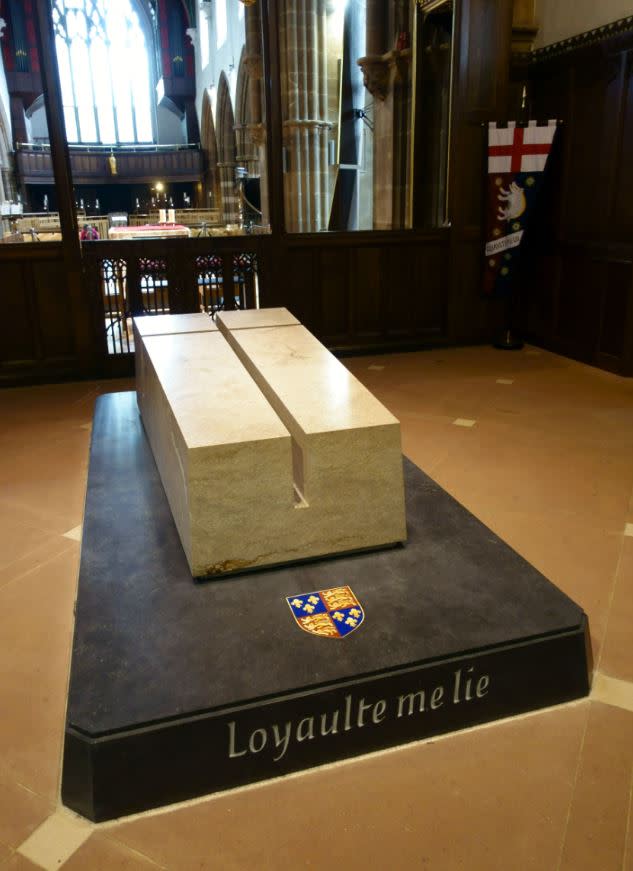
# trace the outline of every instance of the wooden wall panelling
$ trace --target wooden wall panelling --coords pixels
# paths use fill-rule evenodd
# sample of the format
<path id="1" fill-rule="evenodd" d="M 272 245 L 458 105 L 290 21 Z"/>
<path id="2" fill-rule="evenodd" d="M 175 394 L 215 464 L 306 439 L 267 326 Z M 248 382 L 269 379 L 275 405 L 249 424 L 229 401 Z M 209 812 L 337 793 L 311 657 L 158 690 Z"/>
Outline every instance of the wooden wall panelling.
<path id="1" fill-rule="evenodd" d="M 328 344 L 337 345 L 344 343 L 350 331 L 352 311 L 350 286 L 355 280 L 355 273 L 351 265 L 354 261 L 353 251 L 339 248 L 323 247 L 320 252 L 321 316 L 321 322 L 323 326 L 323 334 L 327 339 Z"/>
<path id="2" fill-rule="evenodd" d="M 449 246 L 447 240 L 442 240 L 435 243 L 415 246 L 415 280 L 409 299 L 412 318 L 417 333 L 425 340 L 436 339 L 445 343 L 447 337 L 448 287 L 450 272 Z"/>
<path id="3" fill-rule="evenodd" d="M 15 261 L 1 264 L 2 278 L 0 293 L 0 305 L 2 309 L 2 317 L 0 321 L 0 364 L 3 370 L 11 366 L 35 360 L 39 355 L 37 351 L 37 336 L 34 327 L 34 309 L 32 276 L 27 269 L 28 262 Z"/>
<path id="4" fill-rule="evenodd" d="M 605 261 L 604 266 L 605 278 L 600 303 L 599 333 L 596 354 L 596 361 L 605 368 L 620 371 L 624 374 L 633 374 L 631 367 L 631 353 L 630 349 L 633 344 L 631 332 L 633 323 L 633 265 L 632 261 Z"/>
<path id="5" fill-rule="evenodd" d="M 448 311 L 448 327 L 450 342 L 488 341 L 493 335 L 498 319 L 497 304 L 481 297 L 483 226 L 483 189 L 486 147 L 485 126 L 489 121 L 508 119 L 510 57 L 512 33 L 512 0 L 462 0 L 455 3 L 455 23 L 454 86 L 452 112 L 451 153 L 449 184 L 449 216 L 451 221 L 450 288 Z"/>
<path id="6" fill-rule="evenodd" d="M 555 48 L 548 56 L 535 55 L 529 70 L 534 114 L 538 117 L 562 117 L 562 148 L 552 154 L 548 206 L 538 247 L 538 264 L 534 275 L 544 278 L 541 286 L 528 288 L 522 302 L 524 322 L 529 338 L 556 351 L 622 374 L 633 374 L 633 292 L 631 266 L 633 259 L 633 114 L 632 87 L 633 29 L 605 36 L 600 42 Z"/>
<path id="7" fill-rule="evenodd" d="M 623 75 L 619 109 L 620 115 L 620 140 L 618 144 L 617 161 L 612 190 L 612 224 L 613 238 L 618 241 L 633 241 L 633 48 L 623 55 Z"/>
<path id="8" fill-rule="evenodd" d="M 62 248 L 65 270 L 64 280 L 68 291 L 68 313 L 72 324 L 76 353 L 85 376 L 97 375 L 99 363 L 94 334 L 94 320 L 91 308 L 91 298 L 84 285 L 82 257 L 72 183 L 69 152 L 63 119 L 61 87 L 56 61 L 55 42 L 49 0 L 36 0 L 35 5 L 37 37 L 46 112 L 62 234 Z"/>
<path id="9" fill-rule="evenodd" d="M 73 362 L 75 357 L 75 341 L 71 314 L 70 297 L 63 261 L 34 261 L 30 268 L 33 276 L 34 294 L 39 330 L 41 337 L 43 358 L 50 360 L 55 359 Z"/>
<path id="10" fill-rule="evenodd" d="M 40 244 L 11 246 L 13 250 L 2 253 L 0 264 L 1 275 L 0 300 L 3 316 L 0 326 L 0 382 L 9 385 L 32 381 L 55 380 L 71 377 L 81 377 L 80 363 L 77 355 L 64 266 L 59 245 Z"/>
<path id="11" fill-rule="evenodd" d="M 579 245 L 566 246 L 562 261 L 561 278 L 559 287 L 558 314 L 554 335 L 564 353 L 576 359 L 591 363 L 598 343 L 600 311 L 600 303 L 604 278 L 603 264 L 589 254 Z"/>
<path id="12" fill-rule="evenodd" d="M 275 267 L 273 275 L 274 289 L 274 298 L 278 304 L 286 307 L 309 329 L 317 333 L 321 333 L 320 310 L 317 297 L 318 281 L 318 248 L 301 246 L 299 247 L 289 247 L 283 251 L 275 252 Z"/>
<path id="13" fill-rule="evenodd" d="M 394 276 L 386 273 L 388 267 L 385 261 L 387 248 L 383 245 L 356 247 L 350 250 L 352 277 L 351 297 L 352 309 L 351 328 L 347 343 L 361 345 L 365 343 L 370 345 L 379 343 L 388 329 L 389 312 L 387 308 L 387 300 L 393 291 Z"/>
<path id="14" fill-rule="evenodd" d="M 618 95 L 621 87 L 619 58 L 611 58 L 598 65 L 579 63 L 573 67 L 572 91 L 569 120 L 567 126 L 568 146 L 566 155 L 564 195 L 561 234 L 565 238 L 583 238 L 596 239 L 608 232 L 607 222 L 613 165 L 613 146 L 616 140 Z"/>
<path id="15" fill-rule="evenodd" d="M 386 339 L 392 341 L 399 338 L 409 342 L 417 340 L 422 343 L 435 339 L 440 340 L 445 336 L 446 322 L 447 291 L 449 274 L 448 245 L 446 241 L 434 243 L 427 242 L 408 247 L 391 245 L 385 249 L 385 266 L 391 283 L 386 301 Z"/>

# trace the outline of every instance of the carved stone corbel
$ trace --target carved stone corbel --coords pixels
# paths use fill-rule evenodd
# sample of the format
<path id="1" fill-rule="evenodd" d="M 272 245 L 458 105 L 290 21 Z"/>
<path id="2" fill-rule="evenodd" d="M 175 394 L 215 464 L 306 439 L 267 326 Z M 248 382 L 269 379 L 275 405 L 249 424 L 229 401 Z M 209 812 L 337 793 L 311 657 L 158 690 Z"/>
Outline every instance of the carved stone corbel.
<path id="1" fill-rule="evenodd" d="M 374 98 L 384 101 L 388 95 L 390 84 L 390 64 L 388 55 L 373 55 L 360 58 L 356 61 L 363 73 L 363 81 L 364 85 Z"/>
<path id="2" fill-rule="evenodd" d="M 366 56 L 357 60 L 357 64 L 361 67 L 365 86 L 374 98 L 384 101 L 393 85 L 393 81 L 397 75 L 403 81 L 407 76 L 412 54 L 411 49 L 406 48 L 401 50 L 395 49 L 383 55 Z"/>

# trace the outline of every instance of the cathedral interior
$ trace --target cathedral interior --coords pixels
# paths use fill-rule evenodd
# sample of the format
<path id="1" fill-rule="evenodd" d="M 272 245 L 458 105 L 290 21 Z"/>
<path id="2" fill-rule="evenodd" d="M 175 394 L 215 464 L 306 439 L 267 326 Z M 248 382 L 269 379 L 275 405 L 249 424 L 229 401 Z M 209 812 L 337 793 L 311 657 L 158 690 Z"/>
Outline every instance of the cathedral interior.
<path id="1" fill-rule="evenodd" d="M 339 860 L 351 869 L 633 871 L 633 271 L 633 7 L 630 0 L 78 0 L 0 0 L 0 557 L 0 698 L 0 871 L 47 869 L 321 869 Z M 400 421 L 403 454 L 584 610 L 589 620 L 593 683 L 586 698 L 97 825 L 71 814 L 60 799 L 61 766 L 93 413 L 102 395 L 135 389 L 134 317 L 218 312 L 284 307 L 326 346 Z M 531 121 L 558 126 L 538 221 L 510 298 L 484 294 L 487 126 Z M 492 346 L 508 325 L 525 343 L 520 351 L 500 351 Z"/>

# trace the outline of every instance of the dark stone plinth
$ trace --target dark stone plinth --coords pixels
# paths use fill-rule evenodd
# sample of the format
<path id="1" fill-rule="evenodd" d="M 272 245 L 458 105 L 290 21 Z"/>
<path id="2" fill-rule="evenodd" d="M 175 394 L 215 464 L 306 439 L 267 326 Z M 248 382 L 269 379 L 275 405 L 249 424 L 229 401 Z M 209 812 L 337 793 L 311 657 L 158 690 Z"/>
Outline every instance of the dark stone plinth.
<path id="1" fill-rule="evenodd" d="M 140 419 L 133 392 L 101 396 L 95 411 L 85 514 L 61 794 L 66 805 L 98 821 L 580 697 L 588 693 L 587 622 L 581 609 L 411 463 L 405 460 L 409 542 L 404 547 L 284 567 L 200 584 L 192 580 Z M 284 597 L 349 584 L 365 607 L 365 624 L 342 640 L 310 636 L 295 624 Z"/>

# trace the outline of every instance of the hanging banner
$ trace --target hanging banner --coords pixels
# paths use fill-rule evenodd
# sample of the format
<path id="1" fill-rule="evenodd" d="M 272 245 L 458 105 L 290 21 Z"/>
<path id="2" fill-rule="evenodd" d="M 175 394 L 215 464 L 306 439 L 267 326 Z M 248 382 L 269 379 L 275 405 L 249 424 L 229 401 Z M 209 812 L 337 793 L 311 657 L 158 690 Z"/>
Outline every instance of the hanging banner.
<path id="1" fill-rule="evenodd" d="M 509 293 L 518 262 L 518 257 L 525 230 L 530 220 L 542 181 L 545 168 L 557 128 L 557 121 L 551 119 L 547 125 L 538 125 L 536 121 L 530 121 L 527 126 L 517 126 L 516 122 L 510 122 L 503 128 L 494 123 L 489 124 L 488 137 L 488 194 L 486 228 L 484 291 L 486 295 L 504 296 Z"/>

